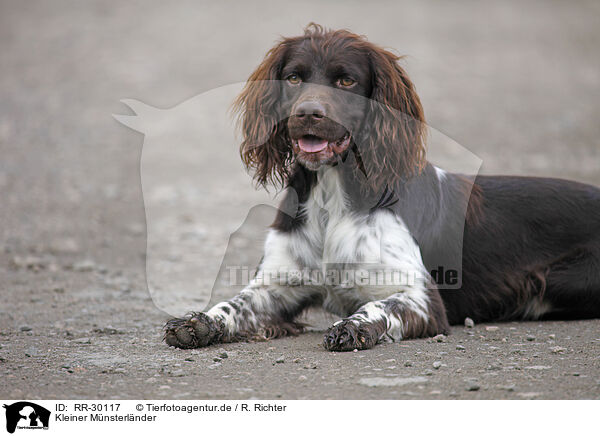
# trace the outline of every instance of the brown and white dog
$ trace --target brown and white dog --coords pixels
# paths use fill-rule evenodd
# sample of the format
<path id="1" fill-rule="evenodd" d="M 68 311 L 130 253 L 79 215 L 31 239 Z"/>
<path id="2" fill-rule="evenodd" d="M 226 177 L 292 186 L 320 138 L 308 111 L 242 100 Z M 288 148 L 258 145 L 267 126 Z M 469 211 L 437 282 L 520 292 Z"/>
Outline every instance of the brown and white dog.
<path id="1" fill-rule="evenodd" d="M 298 202 L 298 213 L 290 215 L 280 211 L 266 239 L 264 255 L 257 276 L 239 295 L 206 311 L 167 322 L 164 338 L 169 345 L 188 349 L 220 342 L 298 334 L 304 327 L 294 319 L 307 307 L 319 305 L 342 318 L 325 333 L 324 348 L 337 351 L 371 348 L 380 341 L 430 336 L 448 332 L 450 324 L 462 323 L 466 316 L 478 322 L 489 321 L 600 317 L 600 190 L 584 184 L 554 179 L 498 176 L 464 176 L 446 172 L 428 163 L 425 156 L 425 120 L 419 97 L 395 55 L 346 30 L 330 31 L 311 24 L 302 36 L 284 39 L 269 51 L 235 103 L 241 117 L 244 138 L 240 156 L 259 184 L 281 184 L 289 188 L 283 203 Z M 336 272 L 337 282 L 306 282 L 293 275 L 265 281 L 266 275 L 279 271 L 308 271 Z M 372 281 L 372 273 L 381 271 L 400 272 L 404 280 L 386 282 Z M 368 273 L 359 280 L 347 273 L 359 270 Z"/>

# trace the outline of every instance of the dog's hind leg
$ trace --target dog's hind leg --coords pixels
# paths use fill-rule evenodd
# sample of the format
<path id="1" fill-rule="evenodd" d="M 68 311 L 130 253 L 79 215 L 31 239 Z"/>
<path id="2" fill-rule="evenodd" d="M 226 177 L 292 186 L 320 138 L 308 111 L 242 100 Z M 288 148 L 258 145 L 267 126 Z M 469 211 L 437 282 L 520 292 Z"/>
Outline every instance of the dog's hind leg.
<path id="1" fill-rule="evenodd" d="M 323 344 L 326 349 L 332 351 L 351 351 L 355 349 L 370 349 L 379 342 L 388 341 L 396 341 L 413 338 L 434 336 L 442 333 L 447 334 L 450 330 L 442 300 L 437 290 L 429 290 L 425 297 L 421 295 L 416 298 L 407 293 L 398 293 L 382 300 L 372 301 L 363 305 L 352 315 L 337 322 L 329 329 L 325 335 Z"/>
<path id="2" fill-rule="evenodd" d="M 544 319 L 567 319 L 600 318 L 600 243 L 588 244 L 572 250 L 550 264 L 545 279 L 545 291 L 540 305 L 545 311 L 538 317 Z"/>

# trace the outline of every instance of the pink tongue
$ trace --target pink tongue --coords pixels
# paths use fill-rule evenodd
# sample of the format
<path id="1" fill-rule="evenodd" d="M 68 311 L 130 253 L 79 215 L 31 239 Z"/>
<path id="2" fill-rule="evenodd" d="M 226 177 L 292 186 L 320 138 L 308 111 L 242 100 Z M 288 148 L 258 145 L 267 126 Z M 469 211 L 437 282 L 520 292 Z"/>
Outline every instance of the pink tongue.
<path id="1" fill-rule="evenodd" d="M 328 146 L 328 141 L 324 139 L 313 137 L 304 137 L 299 139 L 298 140 L 298 144 L 301 150 L 305 152 L 314 153 L 324 150 Z"/>

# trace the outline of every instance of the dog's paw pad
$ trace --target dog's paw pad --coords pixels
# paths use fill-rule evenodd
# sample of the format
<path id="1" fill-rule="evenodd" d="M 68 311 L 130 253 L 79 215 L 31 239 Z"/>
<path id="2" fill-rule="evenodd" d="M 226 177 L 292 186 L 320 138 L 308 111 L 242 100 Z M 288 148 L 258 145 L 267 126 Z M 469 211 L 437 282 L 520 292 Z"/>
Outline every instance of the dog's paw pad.
<path id="1" fill-rule="evenodd" d="M 176 318 L 167 322 L 165 326 L 164 340 L 170 346 L 181 348 L 196 348 L 203 347 L 218 341 L 221 329 L 217 322 L 207 315 L 203 313 L 194 313 L 189 316 L 184 318 Z"/>
<path id="2" fill-rule="evenodd" d="M 323 344 L 326 349 L 330 351 L 351 351 L 355 349 L 361 350 L 371 348 L 376 344 L 376 337 L 373 336 L 373 332 L 370 331 L 369 324 L 362 323 L 352 320 L 344 320 L 330 328 L 325 334 Z"/>

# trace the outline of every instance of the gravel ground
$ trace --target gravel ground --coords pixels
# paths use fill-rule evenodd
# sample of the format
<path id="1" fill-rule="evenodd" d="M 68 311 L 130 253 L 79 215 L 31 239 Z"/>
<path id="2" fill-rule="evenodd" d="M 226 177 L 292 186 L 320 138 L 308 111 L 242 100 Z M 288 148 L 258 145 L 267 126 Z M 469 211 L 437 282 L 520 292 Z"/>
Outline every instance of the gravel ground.
<path id="1" fill-rule="evenodd" d="M 317 312 L 306 315 L 313 328 L 306 335 L 263 343 L 233 344 L 199 350 L 173 350 L 161 343 L 162 325 L 170 315 L 153 303 L 145 283 L 146 225 L 139 166 L 143 137 L 113 120 L 111 113 L 128 113 L 118 101 L 129 96 L 162 108 L 172 107 L 200 93 L 245 79 L 279 35 L 297 34 L 308 21 L 351 29 L 408 56 L 405 64 L 420 93 L 431 125 L 483 159 L 482 172 L 558 176 L 600 185 L 600 57 L 600 8 L 597 2 L 504 2 L 493 5 L 465 2 L 381 2 L 379 7 L 350 3 L 303 2 L 301 7 L 259 1 L 227 7 L 215 3 L 181 2 L 174 6 L 159 2 L 4 2 L 0 2 L 0 151 L 0 293 L 0 399 L 129 398 L 190 399 L 194 398 L 375 399 L 599 399 L 600 391 L 600 320 L 455 326 L 450 336 L 392 344 L 357 353 L 327 353 L 320 347 L 322 331 L 334 318 Z M 208 195 L 203 199 L 211 215 L 206 221 L 192 222 L 202 242 L 201 258 L 221 259 L 230 233 L 242 223 L 252 204 L 270 203 L 265 193 L 253 191 L 233 148 L 204 146 L 200 152 L 219 157 L 219 165 L 197 177 Z M 212 269 L 198 269 L 197 282 L 210 289 L 215 278 Z M 191 221 L 174 213 L 168 231 Z M 229 181 L 216 185 L 213 172 L 226 169 Z"/>

